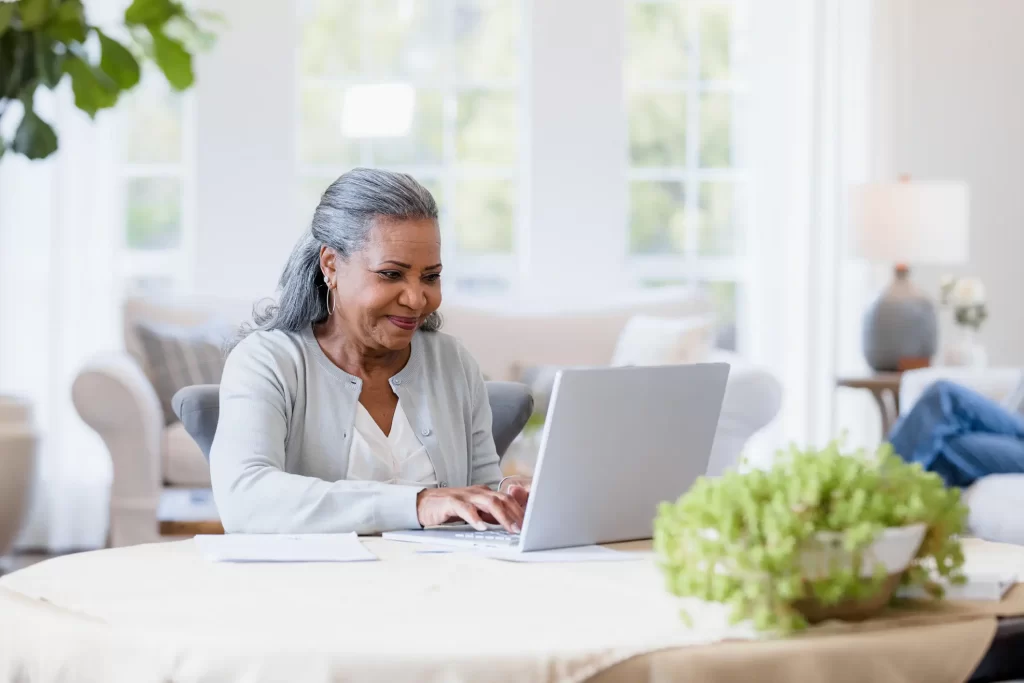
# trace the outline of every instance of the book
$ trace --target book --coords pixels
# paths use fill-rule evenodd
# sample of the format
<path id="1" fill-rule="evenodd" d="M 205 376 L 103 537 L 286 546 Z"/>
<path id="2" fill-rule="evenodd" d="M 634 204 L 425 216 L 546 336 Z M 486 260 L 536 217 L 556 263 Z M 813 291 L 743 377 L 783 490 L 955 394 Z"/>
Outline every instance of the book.
<path id="1" fill-rule="evenodd" d="M 1000 601 L 1017 582 L 1017 575 L 1010 573 L 993 573 L 974 572 L 966 574 L 966 583 L 959 585 L 953 585 L 942 579 L 937 580 L 945 589 L 944 599 L 954 601 L 960 600 L 967 601 Z M 897 592 L 897 597 L 914 598 L 924 598 L 929 596 L 921 587 L 913 586 L 911 587 L 901 587 Z"/>

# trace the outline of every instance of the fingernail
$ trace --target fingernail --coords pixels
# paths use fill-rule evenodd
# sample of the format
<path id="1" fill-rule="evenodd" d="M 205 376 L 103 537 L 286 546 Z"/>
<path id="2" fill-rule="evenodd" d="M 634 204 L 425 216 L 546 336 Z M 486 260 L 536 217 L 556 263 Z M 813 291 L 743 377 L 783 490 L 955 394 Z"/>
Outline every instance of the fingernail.
<path id="1" fill-rule="evenodd" d="M 519 525 L 513 523 L 512 528 L 513 533 L 517 533 L 517 534 L 521 532 Z"/>
<path id="2" fill-rule="evenodd" d="M 487 526 L 483 523 L 476 523 L 475 525 L 474 523 L 474 528 L 478 531 L 485 531 L 487 530 Z"/>

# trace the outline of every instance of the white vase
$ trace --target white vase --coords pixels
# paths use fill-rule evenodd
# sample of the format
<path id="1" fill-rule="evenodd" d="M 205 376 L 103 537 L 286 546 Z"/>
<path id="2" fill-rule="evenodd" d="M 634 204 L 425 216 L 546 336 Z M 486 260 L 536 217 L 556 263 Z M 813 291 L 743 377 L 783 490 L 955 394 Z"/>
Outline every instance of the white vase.
<path id="1" fill-rule="evenodd" d="M 0 557 L 8 552 L 21 528 L 28 505 L 38 440 L 38 436 L 34 427 L 31 408 L 27 401 L 17 397 L 0 395 Z"/>
<path id="2" fill-rule="evenodd" d="M 985 367 L 987 363 L 987 352 L 978 339 L 977 331 L 967 326 L 958 325 L 952 332 L 947 343 L 943 345 L 941 356 L 941 365 L 946 366 L 969 367 Z"/>
<path id="3" fill-rule="evenodd" d="M 901 527 L 892 527 L 883 530 L 873 543 L 863 550 L 860 576 L 865 578 L 873 576 L 877 565 L 884 567 L 886 575 L 900 574 L 906 570 L 914 558 L 924 538 L 927 528 L 925 524 L 919 523 Z M 803 574 L 809 580 L 825 578 L 838 569 L 853 569 L 853 555 L 842 547 L 843 533 L 822 531 L 816 534 L 813 541 L 801 554 L 800 558 Z"/>

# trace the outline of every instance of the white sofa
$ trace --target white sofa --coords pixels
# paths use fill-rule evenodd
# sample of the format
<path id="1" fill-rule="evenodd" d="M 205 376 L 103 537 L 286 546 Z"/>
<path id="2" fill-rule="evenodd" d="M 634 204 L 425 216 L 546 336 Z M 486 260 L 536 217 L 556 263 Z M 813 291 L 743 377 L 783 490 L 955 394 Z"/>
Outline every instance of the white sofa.
<path id="1" fill-rule="evenodd" d="M 234 323 L 249 319 L 254 300 L 230 301 L 203 299 L 158 300 L 130 297 L 123 306 L 124 350 L 94 358 L 82 368 L 73 385 L 73 401 L 82 419 L 101 436 L 111 454 L 113 475 L 109 542 L 116 547 L 158 539 L 157 509 L 174 489 L 209 488 L 209 471 L 205 459 L 179 422 L 165 427 L 161 406 L 147 372 L 134 327 L 139 320 L 192 326 L 216 320 Z M 471 302 L 444 305 L 445 331 L 460 338 L 475 356 L 489 380 L 517 380 L 520 369 L 538 365 L 606 365 L 611 360 L 619 333 L 633 313 L 681 317 L 708 312 L 708 302 L 688 292 L 665 291 L 622 302 L 603 302 L 599 308 L 568 310 L 533 304 L 516 309 Z M 781 387 L 773 375 L 761 369 L 747 366 L 739 357 L 723 352 L 714 352 L 713 357 L 733 364 L 712 458 L 711 471 L 717 471 L 737 461 L 747 439 L 775 418 L 781 404 Z"/>

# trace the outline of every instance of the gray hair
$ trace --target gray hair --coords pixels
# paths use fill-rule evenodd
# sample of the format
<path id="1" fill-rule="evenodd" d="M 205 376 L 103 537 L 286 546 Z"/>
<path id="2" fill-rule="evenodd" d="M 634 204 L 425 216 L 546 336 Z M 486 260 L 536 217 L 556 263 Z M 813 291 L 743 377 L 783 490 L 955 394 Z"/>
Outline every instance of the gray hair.
<path id="1" fill-rule="evenodd" d="M 320 269 L 320 248 L 325 245 L 335 250 L 344 261 L 364 247 L 375 219 L 438 219 L 438 207 L 431 193 L 410 175 L 375 169 L 357 168 L 342 175 L 325 190 L 315 211 L 310 228 L 295 245 L 279 280 L 280 295 L 277 303 L 270 303 L 260 312 L 258 304 L 253 310 L 253 324 L 244 326 L 240 338 L 254 331 L 279 330 L 297 332 L 328 318 L 327 287 Z M 437 331 L 441 325 L 441 317 L 434 311 L 419 328 L 425 331 Z"/>

